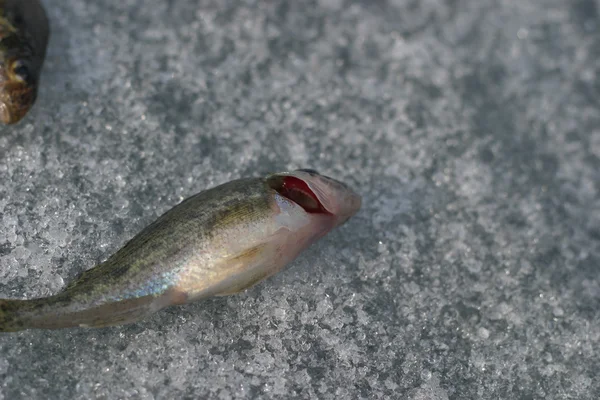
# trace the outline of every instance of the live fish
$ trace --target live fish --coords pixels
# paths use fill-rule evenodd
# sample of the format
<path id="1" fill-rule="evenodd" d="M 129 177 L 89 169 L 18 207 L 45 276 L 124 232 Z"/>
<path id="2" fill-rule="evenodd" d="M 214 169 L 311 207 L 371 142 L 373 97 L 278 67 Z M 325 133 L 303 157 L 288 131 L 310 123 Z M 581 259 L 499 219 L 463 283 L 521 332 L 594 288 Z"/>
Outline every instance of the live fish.
<path id="1" fill-rule="evenodd" d="M 83 273 L 62 291 L 50 297 L 26 300 L 0 299 L 0 330 L 5 332 L 29 329 L 54 329 L 72 327 L 101 327 L 135 322 L 167 306 L 183 304 L 210 296 L 230 295 L 241 291 L 278 272 L 303 250 L 337 226 L 341 225 L 357 212 L 361 205 L 361 197 L 346 185 L 312 170 L 304 169 L 290 172 L 275 173 L 262 178 L 251 178 L 232 181 L 192 196 L 168 211 L 143 230 L 106 261 Z"/>
<path id="2" fill-rule="evenodd" d="M 47 17 L 43 7 L 38 0 L 0 0 L 0 120 L 6 124 L 14 124 L 21 120 L 33 105 L 37 97 L 39 79 L 46 51 L 49 35 L 49 26 Z"/>

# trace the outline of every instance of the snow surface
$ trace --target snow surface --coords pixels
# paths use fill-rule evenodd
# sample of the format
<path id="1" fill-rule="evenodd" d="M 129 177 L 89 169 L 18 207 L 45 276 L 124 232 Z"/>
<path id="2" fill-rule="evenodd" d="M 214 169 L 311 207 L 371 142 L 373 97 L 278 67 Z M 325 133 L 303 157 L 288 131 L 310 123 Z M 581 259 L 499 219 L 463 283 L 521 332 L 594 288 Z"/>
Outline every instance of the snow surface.
<path id="1" fill-rule="evenodd" d="M 356 217 L 303 254 L 288 270 L 240 295 L 171 308 L 135 325 L 97 330 L 28 331 L 0 336 L 0 399 L 318 398 L 323 399 L 596 399 L 600 397 L 600 84 L 600 1 L 588 0 L 363 0 L 276 1 L 44 0 L 53 28 L 37 106 L 19 126 L 0 128 L 0 297 L 23 298 L 53 294 L 80 272 L 105 259 L 156 217 L 190 194 L 232 179 L 307 166 L 349 183 L 363 194 L 363 209 Z"/>

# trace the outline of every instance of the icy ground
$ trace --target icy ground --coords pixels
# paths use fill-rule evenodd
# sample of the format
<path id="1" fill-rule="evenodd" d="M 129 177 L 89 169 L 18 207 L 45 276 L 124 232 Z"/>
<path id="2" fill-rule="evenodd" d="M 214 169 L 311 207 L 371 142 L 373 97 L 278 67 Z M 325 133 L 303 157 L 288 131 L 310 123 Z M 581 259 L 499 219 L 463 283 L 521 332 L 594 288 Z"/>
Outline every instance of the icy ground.
<path id="1" fill-rule="evenodd" d="M 598 399 L 600 391 L 600 0 L 404 0 L 235 1 L 153 0 L 44 0 L 53 28 L 38 104 L 24 122 L 0 132 L 0 297 L 31 297 L 52 294 L 78 273 L 109 256 L 150 221 L 188 195 L 231 179 L 299 167 L 311 167 L 354 185 L 365 197 L 361 213 L 301 256 L 287 271 L 240 295 L 170 309 L 136 325 L 98 330 L 29 331 L 0 336 L 0 399 L 318 398 L 323 399 Z"/>

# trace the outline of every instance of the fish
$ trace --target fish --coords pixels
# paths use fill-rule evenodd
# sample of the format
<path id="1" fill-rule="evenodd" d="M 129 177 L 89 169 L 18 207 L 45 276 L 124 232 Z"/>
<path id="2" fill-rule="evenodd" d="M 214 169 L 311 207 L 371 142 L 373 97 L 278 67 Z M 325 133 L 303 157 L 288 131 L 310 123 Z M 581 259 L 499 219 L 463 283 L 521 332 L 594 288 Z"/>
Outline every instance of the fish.
<path id="1" fill-rule="evenodd" d="M 82 273 L 57 294 L 42 298 L 0 300 L 0 332 L 11 332 L 29 329 L 56 329 L 76 327 L 97 328 L 136 322 L 166 307 L 183 304 L 212 296 L 224 296 L 238 293 L 279 272 L 309 246 L 356 214 L 361 206 L 361 196 L 345 184 L 311 169 L 300 169 L 295 171 L 274 173 L 261 177 L 237 179 L 201 192 L 186 199 L 165 213 L 135 236 L 107 260 Z"/>
<path id="2" fill-rule="evenodd" d="M 48 18 L 42 4 L 37 0 L 0 0 L 0 120 L 5 124 L 14 124 L 20 121 L 27 113 L 36 101 L 41 71 L 46 54 L 50 31 Z"/>

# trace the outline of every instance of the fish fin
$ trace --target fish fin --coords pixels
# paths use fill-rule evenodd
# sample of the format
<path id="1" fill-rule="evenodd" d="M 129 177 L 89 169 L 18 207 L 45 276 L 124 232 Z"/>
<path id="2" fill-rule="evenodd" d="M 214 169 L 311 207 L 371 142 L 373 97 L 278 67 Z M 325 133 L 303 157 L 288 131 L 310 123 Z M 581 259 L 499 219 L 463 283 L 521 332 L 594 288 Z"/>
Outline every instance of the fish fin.
<path id="1" fill-rule="evenodd" d="M 157 299 L 152 296 L 144 296 L 96 306 L 76 311 L 69 311 L 52 313 L 48 314 L 45 318 L 32 321 L 32 327 L 46 329 L 56 329 L 73 327 L 96 328 L 127 324 L 136 322 L 151 314 L 157 310 L 153 303 Z"/>
<path id="2" fill-rule="evenodd" d="M 237 270 L 235 274 L 222 285 L 223 289 L 214 294 L 217 296 L 224 296 L 236 294 L 248 289 L 254 286 L 263 280 L 277 273 L 280 269 L 269 263 L 264 265 L 261 259 L 264 258 L 263 251 L 266 247 L 266 243 L 262 243 L 250 248 L 241 253 L 230 258 L 232 270 Z"/>
<path id="3" fill-rule="evenodd" d="M 71 316 L 72 319 L 77 322 L 77 326 L 87 328 L 97 328 L 128 324 L 137 322 L 166 307 L 173 305 L 180 305 L 187 302 L 187 296 L 183 293 L 172 289 L 159 296 L 147 296 L 136 298 L 128 299 L 100 306 L 83 311 Z"/>
<path id="4" fill-rule="evenodd" d="M 232 275 L 231 279 L 226 280 L 222 286 L 224 288 L 214 294 L 217 296 L 225 296 L 239 293 L 255 285 L 265 279 L 271 276 L 277 272 L 272 267 L 268 266 L 262 265 L 261 258 L 263 258 L 263 252 L 266 247 L 266 243 L 260 243 L 259 245 L 249 248 L 242 252 L 233 256 L 229 260 L 230 266 L 229 271 Z"/>
<path id="5" fill-rule="evenodd" d="M 246 265 L 255 261 L 257 257 L 259 257 L 261 253 L 266 246 L 265 242 L 257 245 L 244 250 L 244 251 L 235 254 L 228 258 L 231 264 L 232 265 Z"/>
<path id="6" fill-rule="evenodd" d="M 78 310 L 73 308 L 73 301 L 64 294 L 47 298 L 27 300 L 0 300 L 0 332 L 11 332 L 28 329 L 57 329 L 77 327 L 92 328 L 99 328 L 136 322 L 167 306 L 175 304 L 183 304 L 186 299 L 182 293 L 170 291 L 158 297 L 147 296 L 92 306 Z"/>
<path id="7" fill-rule="evenodd" d="M 239 283 L 226 287 L 223 291 L 221 291 L 215 294 L 217 296 L 226 296 L 236 294 L 241 292 L 252 287 L 260 282 L 265 279 L 273 275 L 277 272 L 271 269 L 259 269 L 256 271 L 245 271 L 239 275 L 244 275 L 244 279 L 239 279 L 239 277 L 235 280 Z"/>

